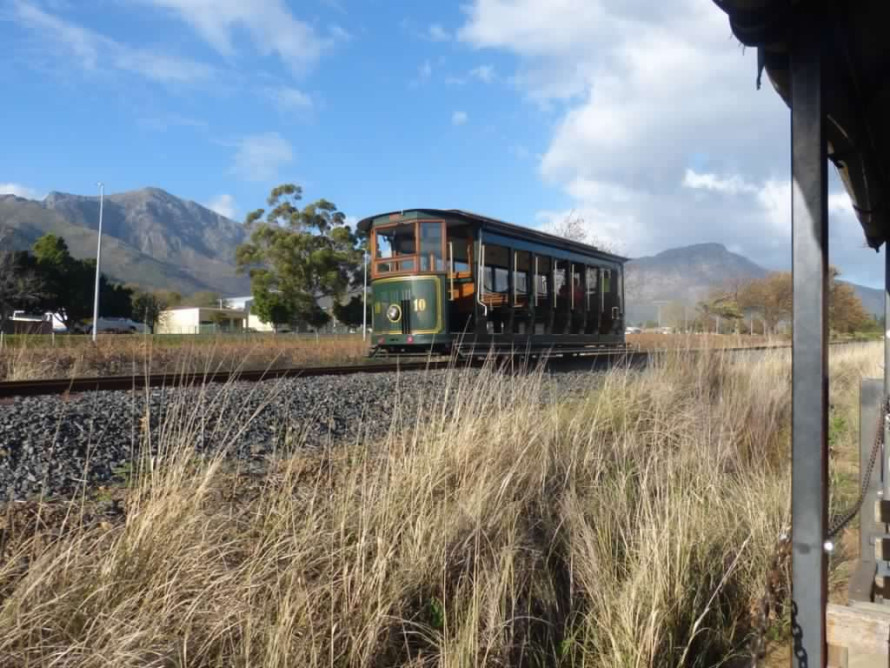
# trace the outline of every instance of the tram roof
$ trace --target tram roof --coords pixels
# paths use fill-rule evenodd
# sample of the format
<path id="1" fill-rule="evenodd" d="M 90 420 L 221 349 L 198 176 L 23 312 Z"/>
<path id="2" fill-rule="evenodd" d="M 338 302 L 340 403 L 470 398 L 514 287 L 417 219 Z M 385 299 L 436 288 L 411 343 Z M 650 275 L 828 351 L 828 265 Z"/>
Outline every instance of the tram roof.
<path id="1" fill-rule="evenodd" d="M 857 0 L 853 2 L 826 2 L 822 0 L 713 0 L 728 16 L 733 33 L 744 45 L 758 48 L 758 87 L 761 73 L 765 70 L 775 89 L 789 106 L 791 101 L 789 55 L 790 38 L 795 34 L 797 18 L 807 11 L 823 11 L 823 106 L 829 159 L 835 164 L 848 193 L 869 245 L 876 249 L 890 238 L 890 132 L 890 42 L 887 27 L 890 23 L 890 2 L 886 0 Z"/>
<path id="2" fill-rule="evenodd" d="M 374 221 L 392 216 L 414 213 L 429 214 L 438 217 L 452 219 L 461 219 L 479 225 L 485 230 L 495 231 L 505 235 L 527 240 L 544 245 L 578 253 L 603 257 L 620 262 L 626 262 L 628 258 L 601 249 L 594 246 L 551 234 L 535 229 L 517 225 L 464 210 L 456 209 L 445 210 L 439 209 L 418 208 L 382 213 L 364 218 L 357 225 L 358 229 L 365 232 L 369 231 Z"/>

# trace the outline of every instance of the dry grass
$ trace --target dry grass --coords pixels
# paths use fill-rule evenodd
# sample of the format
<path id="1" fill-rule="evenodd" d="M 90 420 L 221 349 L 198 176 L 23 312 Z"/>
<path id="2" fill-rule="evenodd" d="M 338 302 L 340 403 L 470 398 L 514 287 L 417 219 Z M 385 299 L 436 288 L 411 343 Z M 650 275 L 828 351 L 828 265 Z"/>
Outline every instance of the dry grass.
<path id="1" fill-rule="evenodd" d="M 19 380 L 156 373 L 199 372 L 213 370 L 262 369 L 278 367 L 358 363 L 366 357 L 369 344 L 362 341 L 360 335 L 342 335 L 315 337 L 280 335 L 189 337 L 110 336 L 101 337 L 94 347 L 82 337 L 56 337 L 54 346 L 48 337 L 15 340 L 0 350 L 0 380 Z"/>
<path id="2" fill-rule="evenodd" d="M 282 456 L 267 477 L 238 476 L 218 458 L 196 461 L 192 449 L 202 420 L 184 407 L 161 444 L 162 453 L 142 463 L 119 520 L 97 522 L 77 500 L 60 513 L 64 527 L 34 530 L 8 542 L 0 575 L 0 664 L 10 666 L 713 666 L 739 653 L 749 632 L 752 604 L 762 590 L 764 570 L 788 505 L 789 356 L 780 350 L 745 366 L 719 354 L 669 357 L 643 372 L 611 371 L 597 389 L 572 401 L 542 402 L 540 376 L 505 380 L 499 373 L 454 374 L 413 431 L 335 451 Z M 865 347 L 832 355 L 835 377 L 849 389 L 877 363 L 878 347 Z"/>
<path id="3" fill-rule="evenodd" d="M 646 350 L 682 350 L 723 349 L 756 347 L 789 346 L 789 338 L 780 336 L 743 335 L 727 334 L 688 334 L 680 333 L 664 334 L 648 332 L 637 334 L 630 334 L 626 336 L 627 344 Z"/>

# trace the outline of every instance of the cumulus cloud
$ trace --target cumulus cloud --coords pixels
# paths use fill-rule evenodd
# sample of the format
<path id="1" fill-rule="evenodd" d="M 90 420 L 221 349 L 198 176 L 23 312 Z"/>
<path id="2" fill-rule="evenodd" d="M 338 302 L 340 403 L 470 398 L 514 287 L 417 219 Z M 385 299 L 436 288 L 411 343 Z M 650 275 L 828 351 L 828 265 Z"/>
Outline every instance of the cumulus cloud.
<path id="1" fill-rule="evenodd" d="M 435 41 L 442 42 L 451 40 L 452 37 L 450 33 L 437 23 L 433 23 L 428 27 L 427 36 L 430 40 Z"/>
<path id="2" fill-rule="evenodd" d="M 541 179 L 569 195 L 573 210 L 591 226 L 594 235 L 619 240 L 630 255 L 642 255 L 689 243 L 715 240 L 736 248 L 768 268 L 787 268 L 790 260 L 790 187 L 785 176 L 789 170 L 789 111 L 770 87 L 755 91 L 756 53 L 743 50 L 732 37 L 726 17 L 713 3 L 696 0 L 667 0 L 658 4 L 645 0 L 471 0 L 457 38 L 475 49 L 512 53 L 518 66 L 511 79 L 527 99 L 550 110 L 556 121 L 538 168 Z M 878 266 L 846 244 L 836 246 L 835 262 L 857 268 L 855 279 L 875 281 Z M 543 222 L 569 211 L 541 212 Z M 849 232 L 861 242 L 861 233 L 850 225 Z M 838 225 L 848 225 L 848 210 Z"/>
<path id="3" fill-rule="evenodd" d="M 304 92 L 294 87 L 283 86 L 276 88 L 266 88 L 264 91 L 265 96 L 269 99 L 277 106 L 280 111 L 287 112 L 309 111 L 313 106 L 313 101 L 311 96 Z"/>
<path id="4" fill-rule="evenodd" d="M 233 196 L 229 194 L 221 194 L 204 204 L 205 207 L 229 219 L 234 219 L 237 213 L 237 208 L 235 200 Z"/>
<path id="5" fill-rule="evenodd" d="M 137 48 L 127 45 L 49 13 L 24 0 L 14 0 L 12 17 L 14 21 L 33 32 L 40 41 L 47 54 L 53 54 L 88 71 L 97 71 L 100 62 L 107 68 L 138 75 L 153 81 L 168 84 L 187 84 L 211 79 L 214 74 L 213 68 L 203 63 L 154 50 Z"/>
<path id="6" fill-rule="evenodd" d="M 7 183 L 0 183 L 0 195 L 12 195 L 27 199 L 36 200 L 43 199 L 44 195 L 35 189 L 16 183 L 9 182 Z"/>
<path id="7" fill-rule="evenodd" d="M 319 36 L 311 25 L 296 18 L 284 0 L 185 0 L 143 0 L 141 1 L 170 11 L 188 24 L 207 42 L 220 53 L 228 57 L 235 55 L 234 37 L 240 32 L 246 33 L 250 38 L 254 48 L 264 56 L 276 55 L 290 68 L 299 72 L 306 70 L 317 62 L 325 48 L 330 45 L 330 40 Z"/>
<path id="8" fill-rule="evenodd" d="M 243 137 L 236 144 L 237 148 L 232 169 L 233 173 L 248 181 L 269 181 L 275 179 L 280 168 L 293 161 L 293 152 L 291 143 L 275 131 Z"/>
<path id="9" fill-rule="evenodd" d="M 468 114 L 463 111 L 454 111 L 451 118 L 452 125 L 458 126 L 467 123 L 468 119 Z"/>

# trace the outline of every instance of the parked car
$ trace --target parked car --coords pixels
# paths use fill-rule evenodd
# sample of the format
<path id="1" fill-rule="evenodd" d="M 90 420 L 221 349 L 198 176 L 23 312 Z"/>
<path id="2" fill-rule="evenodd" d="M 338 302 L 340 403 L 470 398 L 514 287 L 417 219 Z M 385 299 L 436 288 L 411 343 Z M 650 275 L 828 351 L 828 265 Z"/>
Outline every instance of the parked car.
<path id="1" fill-rule="evenodd" d="M 149 333 L 148 326 L 128 318 L 104 318 L 100 317 L 98 320 L 98 333 L 122 334 L 143 333 Z M 85 324 L 85 333 L 92 334 L 93 329 L 91 321 Z"/>
<path id="2" fill-rule="evenodd" d="M 638 334 L 642 333 L 642 332 L 641 328 L 633 326 L 628 326 L 627 328 L 626 326 L 625 334 Z"/>

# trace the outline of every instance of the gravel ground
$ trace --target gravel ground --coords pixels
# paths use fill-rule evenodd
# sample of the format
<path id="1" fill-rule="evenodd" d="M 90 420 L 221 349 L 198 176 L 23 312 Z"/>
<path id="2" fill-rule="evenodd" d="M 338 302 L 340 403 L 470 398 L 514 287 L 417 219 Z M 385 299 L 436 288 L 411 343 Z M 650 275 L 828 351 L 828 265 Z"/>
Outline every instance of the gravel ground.
<path id="1" fill-rule="evenodd" d="M 21 398 L 0 406 L 0 501 L 29 498 L 41 493 L 46 496 L 66 495 L 76 490 L 86 478 L 90 486 L 112 481 L 132 466 L 131 459 L 142 443 L 147 422 L 153 443 L 194 442 L 198 452 L 229 444 L 231 456 L 244 460 L 246 466 L 261 469 L 270 454 L 291 443 L 307 448 L 381 437 L 392 427 L 394 407 L 399 402 L 401 419 L 412 421 L 421 403 L 435 402 L 449 371 L 392 373 L 289 379 L 260 383 L 237 383 L 227 386 L 213 385 L 200 389 L 151 389 L 147 411 L 145 393 L 119 392 L 97 392 L 66 398 L 54 396 Z M 598 374 L 576 371 L 555 374 L 545 384 L 542 400 L 593 385 Z M 480 374 L 479 370 L 462 370 L 461 374 Z"/>

